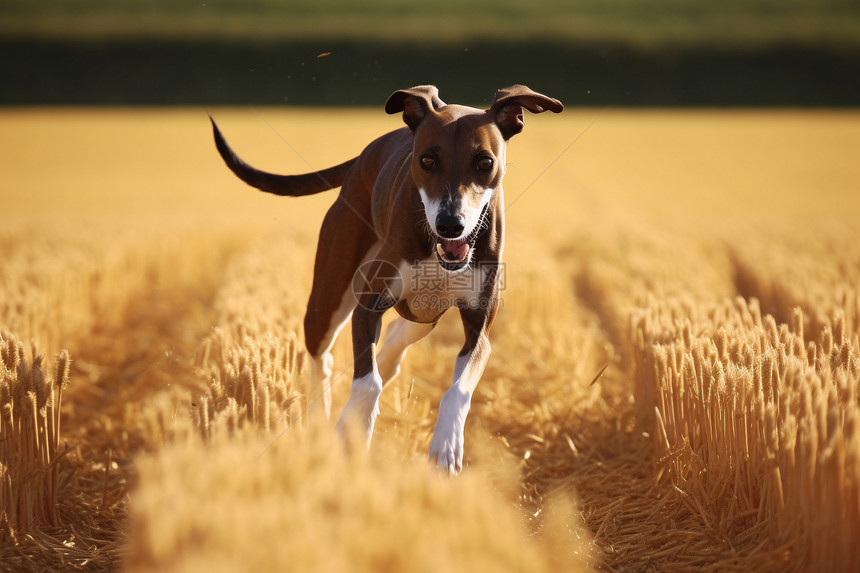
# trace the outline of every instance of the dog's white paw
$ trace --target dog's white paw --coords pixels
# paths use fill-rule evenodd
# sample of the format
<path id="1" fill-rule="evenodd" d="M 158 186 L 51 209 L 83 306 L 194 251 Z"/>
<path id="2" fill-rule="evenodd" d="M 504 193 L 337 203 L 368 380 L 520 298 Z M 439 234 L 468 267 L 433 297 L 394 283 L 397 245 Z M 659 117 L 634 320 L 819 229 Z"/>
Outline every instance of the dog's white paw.
<path id="1" fill-rule="evenodd" d="M 436 468 L 446 472 L 450 475 L 457 475 L 462 469 L 462 465 L 464 446 L 464 438 L 462 430 L 449 433 L 439 431 L 437 425 L 429 450 L 429 461 L 435 464 Z"/>
<path id="2" fill-rule="evenodd" d="M 464 427 L 470 404 L 470 396 L 460 391 L 456 386 L 452 386 L 444 395 L 440 404 L 439 416 L 435 428 L 429 451 L 429 460 L 439 469 L 446 471 L 450 475 L 455 475 L 462 470 L 464 450 Z"/>
<path id="3" fill-rule="evenodd" d="M 372 372 L 365 376 L 354 380 L 350 397 L 342 412 L 341 416 L 336 426 L 338 432 L 347 442 L 351 433 L 361 436 L 369 447 L 373 432 L 375 421 L 379 413 L 379 399 L 382 389 L 382 381 L 378 374 Z"/>

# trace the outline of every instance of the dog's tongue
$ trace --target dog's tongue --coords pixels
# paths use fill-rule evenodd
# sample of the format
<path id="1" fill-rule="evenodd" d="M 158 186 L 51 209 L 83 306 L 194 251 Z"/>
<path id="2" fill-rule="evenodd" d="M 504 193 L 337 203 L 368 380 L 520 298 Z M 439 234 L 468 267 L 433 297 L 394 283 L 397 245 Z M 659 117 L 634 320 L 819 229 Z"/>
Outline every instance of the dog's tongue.
<path id="1" fill-rule="evenodd" d="M 467 240 L 465 239 L 453 240 L 442 240 L 441 245 L 444 251 L 444 258 L 449 261 L 454 262 L 462 261 L 468 254 L 469 246 Z"/>

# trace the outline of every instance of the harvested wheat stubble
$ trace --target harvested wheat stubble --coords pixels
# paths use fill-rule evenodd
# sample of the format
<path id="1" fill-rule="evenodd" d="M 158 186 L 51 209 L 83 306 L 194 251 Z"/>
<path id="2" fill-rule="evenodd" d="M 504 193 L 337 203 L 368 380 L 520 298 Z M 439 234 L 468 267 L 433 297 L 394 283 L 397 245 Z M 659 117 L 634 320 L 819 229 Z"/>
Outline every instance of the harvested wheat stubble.
<path id="1" fill-rule="evenodd" d="M 213 152 L 205 115 L 184 111 L 25 111 L 1 114 L 0 170 L 4 175 L 4 209 L 0 214 L 0 328 L 48 349 L 70 348 L 74 383 L 63 394 L 59 471 L 56 527 L 32 519 L 30 531 L 0 544 L 0 563 L 17 569 L 184 570 L 315 566 L 320 570 L 450 569 L 653 571 L 833 571 L 857 566 L 846 540 L 857 539 L 857 376 L 860 257 L 853 226 L 860 214 L 860 166 L 846 150 L 860 148 L 860 117 L 851 113 L 609 111 L 546 172 L 542 171 L 597 114 L 573 109 L 553 123 L 530 118 L 528 140 L 512 140 L 506 185 L 508 204 L 504 304 L 491 334 L 494 349 L 466 428 L 467 466 L 461 481 L 440 480 L 423 464 L 438 405 L 462 342 L 462 329 L 452 315 L 409 353 L 400 376 L 383 393 L 374 451 L 368 456 L 342 454 L 330 429 L 304 428 L 307 376 L 300 332 L 320 220 L 333 195 L 284 202 L 249 191 L 229 177 Z M 259 111 L 316 166 L 341 160 L 399 122 L 373 111 Z M 264 168 L 294 173 L 307 168 L 254 113 L 218 111 L 244 151 Z M 334 412 L 347 399 L 351 355 L 348 330 L 335 347 Z M 39 169 L 47 153 L 54 169 Z"/>

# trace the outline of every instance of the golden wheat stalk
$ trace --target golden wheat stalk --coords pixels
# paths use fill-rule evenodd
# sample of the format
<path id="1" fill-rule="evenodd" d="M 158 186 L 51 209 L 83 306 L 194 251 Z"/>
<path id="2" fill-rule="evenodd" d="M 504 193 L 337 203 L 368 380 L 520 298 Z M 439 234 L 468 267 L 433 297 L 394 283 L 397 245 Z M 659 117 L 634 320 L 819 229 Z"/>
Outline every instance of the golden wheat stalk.
<path id="1" fill-rule="evenodd" d="M 792 547 L 799 557 L 820 570 L 858 570 L 860 558 L 852 548 L 860 533 L 860 505 L 854 502 L 860 495 L 860 407 L 856 398 L 860 389 L 860 361 L 857 341 L 848 339 L 843 312 L 837 312 L 821 329 L 820 341 L 809 340 L 802 310 L 792 311 L 792 325 L 778 325 L 771 315 L 762 317 L 757 302 L 737 300 L 690 320 L 679 320 L 680 309 L 650 310 L 631 321 L 639 369 L 637 399 L 650 401 L 651 416 L 642 419 L 651 426 L 655 446 L 684 502 L 711 527 L 721 530 L 734 527 L 765 528 L 774 547 Z"/>
<path id="2" fill-rule="evenodd" d="M 15 537 L 32 531 L 42 525 L 55 526 L 59 524 L 58 508 L 58 469 L 60 434 L 60 406 L 63 387 L 68 384 L 70 360 L 68 352 L 64 350 L 57 357 L 53 382 L 46 378 L 43 366 L 43 357 L 36 354 L 34 347 L 29 366 L 24 356 L 23 345 L 11 333 L 0 333 L 0 355 L 2 362 L 0 373 L 0 483 L 0 537 Z"/>
<path id="3" fill-rule="evenodd" d="M 233 332 L 229 329 L 216 329 L 204 344 L 203 359 L 200 366 L 210 380 L 206 390 L 194 400 L 193 418 L 203 437 L 211 438 L 213 431 L 224 429 L 231 434 L 248 425 L 266 432 L 291 426 L 298 418 L 294 405 L 302 398 L 297 388 L 302 369 L 296 334 L 289 332 L 279 339 L 270 334 L 251 337 L 245 332 Z M 222 349 L 213 364 L 209 363 L 213 347 Z"/>

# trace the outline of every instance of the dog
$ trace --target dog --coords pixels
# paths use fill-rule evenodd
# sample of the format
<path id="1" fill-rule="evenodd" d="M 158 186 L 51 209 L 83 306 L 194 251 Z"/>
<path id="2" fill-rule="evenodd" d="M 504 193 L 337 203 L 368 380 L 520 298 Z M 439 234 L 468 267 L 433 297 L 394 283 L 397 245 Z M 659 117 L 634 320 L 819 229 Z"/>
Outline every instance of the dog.
<path id="1" fill-rule="evenodd" d="M 497 91 L 489 110 L 443 103 L 435 86 L 425 85 L 394 92 L 385 104 L 387 114 L 401 113 L 405 126 L 373 140 L 358 156 L 336 166 L 303 175 L 278 175 L 254 169 L 234 153 L 212 119 L 216 147 L 226 164 L 242 181 L 265 192 L 293 197 L 310 195 L 340 186 L 340 194 L 323 219 L 315 260 L 313 282 L 304 323 L 305 344 L 312 361 L 310 403 L 320 396 L 327 418 L 331 411 L 332 344 L 347 321 L 352 318 L 354 374 L 350 396 L 336 426 L 343 436 L 355 432 L 370 445 L 381 391 L 398 373 L 408 347 L 430 333 L 447 308 L 459 309 L 466 340 L 456 359 L 452 384 L 442 397 L 429 451 L 429 462 L 453 475 L 463 470 L 464 428 L 472 397 L 492 350 L 487 334 L 497 313 L 504 234 L 503 179 L 506 171 L 506 143 L 524 128 L 524 109 L 534 113 L 563 111 L 563 103 L 519 84 Z M 387 329 L 384 345 L 377 355 L 382 315 L 393 307 L 399 315 Z"/>

